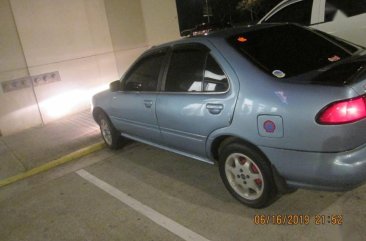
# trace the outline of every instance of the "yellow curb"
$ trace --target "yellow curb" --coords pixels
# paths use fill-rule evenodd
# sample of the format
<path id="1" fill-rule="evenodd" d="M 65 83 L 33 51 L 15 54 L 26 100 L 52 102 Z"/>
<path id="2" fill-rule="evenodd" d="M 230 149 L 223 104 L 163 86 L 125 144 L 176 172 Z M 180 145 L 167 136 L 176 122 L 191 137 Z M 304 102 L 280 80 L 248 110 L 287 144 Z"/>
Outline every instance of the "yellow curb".
<path id="1" fill-rule="evenodd" d="M 2 180 L 0 180 L 0 187 L 2 187 L 13 183 L 26 178 L 46 171 L 58 166 L 74 160 L 88 155 L 92 153 L 100 150 L 104 148 L 105 146 L 104 142 L 101 142 L 94 144 L 84 148 L 78 150 L 61 157 L 55 160 L 49 162 L 43 165 L 39 166 L 27 171 L 21 173 Z"/>

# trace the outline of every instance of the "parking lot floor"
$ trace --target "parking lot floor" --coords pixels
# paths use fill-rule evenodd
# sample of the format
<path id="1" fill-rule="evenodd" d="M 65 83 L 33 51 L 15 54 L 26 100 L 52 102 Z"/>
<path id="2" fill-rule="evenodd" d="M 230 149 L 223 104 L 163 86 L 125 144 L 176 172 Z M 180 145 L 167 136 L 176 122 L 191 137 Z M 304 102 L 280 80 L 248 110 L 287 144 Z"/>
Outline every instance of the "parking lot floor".
<path id="1" fill-rule="evenodd" d="M 11 135 L 0 137 L 0 180 L 2 180 L 43 165 L 51 161 L 77 150 L 102 141 L 99 132 L 99 128 L 93 119 L 89 109 L 76 114 L 68 116 L 45 125 L 28 129 Z"/>
<path id="2" fill-rule="evenodd" d="M 345 240 L 358 241 L 365 240 L 366 232 L 364 225 L 366 218 L 366 185 L 349 192 L 341 193 L 301 190 L 283 196 L 270 206 L 259 210 L 245 207 L 231 197 L 222 184 L 216 166 L 200 162 L 141 144 L 133 142 L 120 150 L 112 151 L 105 149 L 44 173 L 7 186 L 0 189 L 0 236 L 3 241 L 60 240 L 207 240 L 218 241 L 259 240 L 263 241 L 284 240 Z M 196 234 L 203 239 L 185 239 L 165 227 L 167 223 L 152 220 L 149 216 L 132 208 L 108 192 L 108 186 L 98 186 L 80 175 L 81 171 L 87 173 L 140 203 Z M 311 218 L 308 224 L 281 225 L 273 224 L 255 224 L 256 215 L 282 217 L 289 215 L 307 215 Z M 328 224 L 328 216 L 340 215 L 343 224 Z M 324 217 L 324 223 L 316 225 L 316 217 Z"/>

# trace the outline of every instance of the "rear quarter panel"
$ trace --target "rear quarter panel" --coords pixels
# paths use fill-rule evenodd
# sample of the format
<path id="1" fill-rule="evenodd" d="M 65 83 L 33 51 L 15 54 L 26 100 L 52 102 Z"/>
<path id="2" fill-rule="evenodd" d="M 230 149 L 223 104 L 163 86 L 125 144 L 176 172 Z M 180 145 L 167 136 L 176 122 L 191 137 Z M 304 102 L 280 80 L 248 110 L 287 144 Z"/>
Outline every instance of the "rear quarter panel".
<path id="1" fill-rule="evenodd" d="M 240 89 L 232 123 L 229 127 L 218 130 L 212 133 L 209 139 L 209 143 L 219 136 L 226 135 L 230 135 L 238 137 L 247 141 L 257 146 L 261 146 L 284 149 L 318 152 L 339 152 L 356 148 L 366 142 L 366 120 L 362 120 L 351 124 L 337 125 L 321 125 L 316 122 L 316 116 L 325 106 L 335 101 L 354 97 L 359 95 L 352 88 L 331 86 L 304 84 L 298 84 L 282 79 L 277 79 L 265 73 L 243 57 L 231 47 L 224 44 L 223 40 L 218 44 L 222 47 L 220 49 L 225 57 L 230 63 L 239 78 L 240 84 Z M 280 116 L 283 121 L 283 137 L 264 137 L 259 135 L 258 116 L 269 115 Z M 310 78 L 310 76 L 301 76 L 304 78 Z"/>

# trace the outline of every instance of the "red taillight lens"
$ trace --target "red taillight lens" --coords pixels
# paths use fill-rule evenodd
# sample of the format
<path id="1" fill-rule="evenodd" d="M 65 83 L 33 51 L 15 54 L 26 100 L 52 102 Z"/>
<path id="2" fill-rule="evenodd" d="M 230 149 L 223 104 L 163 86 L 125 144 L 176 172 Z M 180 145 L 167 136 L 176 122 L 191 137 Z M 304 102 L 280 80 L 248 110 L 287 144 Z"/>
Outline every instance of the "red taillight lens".
<path id="1" fill-rule="evenodd" d="M 330 124 L 328 125 L 342 124 L 354 122 L 364 118 L 366 118 L 366 96 L 363 96 L 352 99 L 345 100 L 333 103 L 324 108 L 318 115 L 317 122 L 321 124 Z"/>

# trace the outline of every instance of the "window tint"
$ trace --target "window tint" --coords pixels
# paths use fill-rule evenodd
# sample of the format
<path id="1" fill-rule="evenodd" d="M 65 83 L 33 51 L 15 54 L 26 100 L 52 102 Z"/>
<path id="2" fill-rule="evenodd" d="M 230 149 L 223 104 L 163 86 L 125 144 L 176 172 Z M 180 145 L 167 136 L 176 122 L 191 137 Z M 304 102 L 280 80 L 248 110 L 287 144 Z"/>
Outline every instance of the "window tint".
<path id="1" fill-rule="evenodd" d="M 273 15 L 268 19 L 264 22 L 270 23 L 283 22 L 287 22 L 298 23 L 304 25 L 310 25 L 311 17 L 312 5 L 312 1 L 309 1 L 305 0 L 303 1 L 297 2 L 287 6 L 282 9 Z"/>
<path id="2" fill-rule="evenodd" d="M 202 84 L 204 68 L 207 52 L 197 49 L 178 49 L 173 52 L 166 80 L 166 85 L 165 90 L 169 92 L 185 92 L 202 91 Z"/>
<path id="3" fill-rule="evenodd" d="M 204 73 L 204 91 L 209 92 L 223 92 L 227 90 L 228 88 L 228 82 L 227 78 L 222 70 L 215 60 L 210 56 L 212 55 L 208 55 L 206 66 Z"/>
<path id="4" fill-rule="evenodd" d="M 366 13 L 366 0 L 326 0 L 325 13 L 325 20 L 326 22 L 331 21 L 335 21 L 338 19 L 342 18 L 349 17 L 361 14 Z"/>
<path id="5" fill-rule="evenodd" d="M 347 63 L 333 66 L 333 67 L 321 72 L 316 78 L 312 79 L 312 83 L 319 83 L 338 86 L 347 85 L 345 84 L 352 83 L 356 78 L 352 78 L 356 75 L 366 70 L 366 61 L 358 60 L 356 61 L 351 61 Z"/>
<path id="6" fill-rule="evenodd" d="M 356 50 L 360 49 L 353 44 L 337 37 L 333 35 L 326 33 L 315 29 L 313 30 L 317 32 L 322 35 L 323 35 L 330 40 L 336 44 L 337 44 L 341 47 L 342 47 L 346 50 L 352 53 L 358 51 Z"/>
<path id="7" fill-rule="evenodd" d="M 235 46 L 239 51 L 268 73 L 273 75 L 278 78 L 289 77 L 304 73 L 313 70 L 318 69 L 351 56 L 351 52 L 338 44 L 330 41 L 319 34 L 301 27 L 294 25 L 279 25 L 279 26 L 263 28 L 233 36 L 229 40 L 231 44 Z"/>
<path id="8" fill-rule="evenodd" d="M 124 91 L 156 91 L 159 77 L 160 69 L 164 59 L 165 53 L 160 53 L 153 55 L 149 56 L 142 59 L 135 65 L 130 73 L 125 77 L 124 82 Z"/>
<path id="9" fill-rule="evenodd" d="M 228 88 L 228 80 L 223 71 L 214 59 L 207 51 L 198 49 L 178 49 L 173 52 L 167 76 L 165 90 L 169 92 L 225 92 Z"/>

